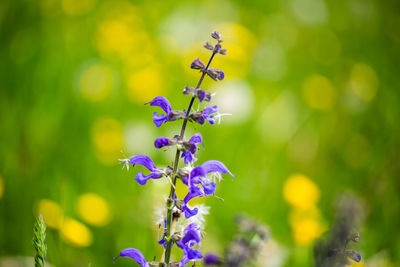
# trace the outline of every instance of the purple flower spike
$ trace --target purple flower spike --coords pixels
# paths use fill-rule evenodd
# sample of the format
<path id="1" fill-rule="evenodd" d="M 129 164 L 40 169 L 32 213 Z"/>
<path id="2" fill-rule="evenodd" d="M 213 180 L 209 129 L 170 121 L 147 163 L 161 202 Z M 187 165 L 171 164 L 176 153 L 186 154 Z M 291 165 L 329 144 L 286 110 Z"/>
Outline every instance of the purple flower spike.
<path id="1" fill-rule="evenodd" d="M 168 121 L 168 116 L 171 114 L 172 110 L 171 106 L 169 102 L 166 98 L 162 96 L 157 96 L 159 97 L 155 97 L 151 102 L 145 104 L 149 104 L 152 106 L 158 106 L 163 109 L 163 111 L 167 114 L 160 115 L 156 112 L 153 113 L 153 118 L 152 116 L 155 125 L 158 127 L 159 127 L 164 123 Z"/>
<path id="2" fill-rule="evenodd" d="M 150 267 L 143 255 L 140 251 L 134 248 L 129 248 L 122 250 L 120 253 L 120 255 L 114 258 L 114 262 L 120 257 L 127 257 L 131 258 L 137 262 L 140 266 L 141 267 Z"/>

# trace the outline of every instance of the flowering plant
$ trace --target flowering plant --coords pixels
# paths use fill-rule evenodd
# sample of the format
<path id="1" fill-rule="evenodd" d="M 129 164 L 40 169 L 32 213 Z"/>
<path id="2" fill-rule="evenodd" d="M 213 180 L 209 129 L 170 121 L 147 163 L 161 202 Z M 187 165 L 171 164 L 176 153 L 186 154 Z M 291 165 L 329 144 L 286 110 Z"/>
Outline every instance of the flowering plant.
<path id="1" fill-rule="evenodd" d="M 173 166 L 159 167 L 146 155 L 137 155 L 121 161 L 129 166 L 142 165 L 151 172 L 146 175 L 141 172 L 137 173 L 135 179 L 140 185 L 145 185 L 149 179 L 167 178 L 171 185 L 169 195 L 166 202 L 166 213 L 163 220 L 164 232 L 158 243 L 164 246 L 164 252 L 159 263 L 148 262 L 140 251 L 134 248 L 128 248 L 121 251 L 119 257 L 129 257 L 136 261 L 141 267 L 158 266 L 186 266 L 189 262 L 201 259 L 203 255 L 199 249 L 202 237 L 200 223 L 192 218 L 202 213 L 198 207 L 191 207 L 189 203 L 192 198 L 198 198 L 215 194 L 216 182 L 221 180 L 221 174 L 232 174 L 222 162 L 215 160 L 210 160 L 195 166 L 198 144 L 204 143 L 201 133 L 196 133 L 188 141 L 185 137 L 185 132 L 188 121 L 202 125 L 206 123 L 214 124 L 216 119 L 220 117 L 218 106 L 209 106 L 200 111 L 192 111 L 192 106 L 197 98 L 200 102 L 206 101 L 211 102 L 212 94 L 200 88 L 205 75 L 216 81 L 224 80 L 225 75 L 223 71 L 219 69 L 210 68 L 211 63 L 216 54 L 226 55 L 227 51 L 221 47 L 223 41 L 219 32 L 215 31 L 210 35 L 218 42 L 214 45 L 207 42 L 204 47 L 212 52 L 209 60 L 206 65 L 197 57 L 191 64 L 192 69 L 200 70 L 201 76 L 196 87 L 185 86 L 183 94 L 192 96 L 187 109 L 182 111 L 173 110 L 169 101 L 163 96 L 156 97 L 147 104 L 161 108 L 165 113 L 160 115 L 155 111 L 153 115 L 153 122 L 159 128 L 165 123 L 183 119 L 183 123 L 180 133 L 171 138 L 163 137 L 156 138 L 154 145 L 157 149 L 167 146 L 176 146 L 176 153 Z M 187 188 L 188 193 L 182 200 L 178 199 L 175 193 L 178 179 L 180 179 Z M 178 262 L 171 262 L 171 251 L 174 244 L 183 251 L 183 258 Z M 179 168 L 180 157 L 184 159 L 185 167 Z M 178 225 L 182 214 L 184 214 L 184 224 Z"/>

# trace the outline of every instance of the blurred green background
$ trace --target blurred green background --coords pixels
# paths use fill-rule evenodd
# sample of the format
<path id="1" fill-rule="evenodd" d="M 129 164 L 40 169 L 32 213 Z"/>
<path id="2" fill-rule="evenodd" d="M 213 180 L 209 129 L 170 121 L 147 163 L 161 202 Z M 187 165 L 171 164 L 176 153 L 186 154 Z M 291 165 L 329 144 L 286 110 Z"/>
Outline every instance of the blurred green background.
<path id="1" fill-rule="evenodd" d="M 159 94 L 168 97 L 174 109 L 186 109 L 189 99 L 181 94 L 184 85 L 196 85 L 200 74 L 189 69 L 190 62 L 198 56 L 205 62 L 209 55 L 202 47 L 203 41 L 212 41 L 208 34 L 215 29 L 221 32 L 229 55 L 218 57 L 211 66 L 225 70 L 226 80 L 216 83 L 208 78 L 201 87 L 217 93 L 213 100 L 226 115 L 219 125 L 200 127 L 189 123 L 188 135 L 201 131 L 206 147 L 198 153 L 199 163 L 213 158 L 224 162 L 236 176 L 235 181 L 226 176 L 216 192 L 224 201 L 211 197 L 204 202 L 211 208 L 207 221 L 203 252 L 214 251 L 221 253 L 235 232 L 234 215 L 244 212 L 270 227 L 271 237 L 259 260 L 259 266 L 309 266 L 313 265 L 312 244 L 334 221 L 334 201 L 341 192 L 349 192 L 358 198 L 364 209 L 358 230 L 361 234 L 360 244 L 355 246 L 364 258 L 357 266 L 396 266 L 400 263 L 399 134 L 399 116 L 400 6 L 398 1 L 355 0 L 205 1 L 1 0 L 0 8 L 0 266 L 23 266 L 33 254 L 31 243 L 34 217 L 42 212 L 48 226 L 48 261 L 57 266 L 112 266 L 112 257 L 128 246 L 140 249 L 149 260 L 163 252 L 156 243 L 158 234 L 153 212 L 163 204 L 169 189 L 166 181 L 151 181 L 143 187 L 133 180 L 138 167 L 125 171 L 117 160 L 137 154 L 148 154 L 161 167 L 172 163 L 174 150 L 158 151 L 153 147 L 154 138 L 161 136 L 171 137 L 179 131 L 182 122 L 173 122 L 156 129 L 151 119 L 156 108 L 142 105 Z M 137 266 L 128 259 L 120 259 L 114 266 Z M 185 193 L 180 182 L 179 197 Z"/>

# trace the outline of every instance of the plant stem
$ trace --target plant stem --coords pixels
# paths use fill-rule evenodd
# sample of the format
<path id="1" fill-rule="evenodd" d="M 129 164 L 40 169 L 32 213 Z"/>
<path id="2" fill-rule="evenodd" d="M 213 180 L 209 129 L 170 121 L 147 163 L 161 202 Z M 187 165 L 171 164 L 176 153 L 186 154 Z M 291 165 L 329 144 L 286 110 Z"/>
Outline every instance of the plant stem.
<path id="1" fill-rule="evenodd" d="M 172 222 L 173 224 L 172 217 L 172 211 L 175 204 L 174 199 L 176 184 L 177 178 L 176 173 L 178 168 L 181 150 L 177 149 L 175 158 L 173 171 L 172 176 L 172 182 L 169 195 L 167 210 L 167 231 L 166 235 L 168 239 L 165 251 L 165 262 L 166 266 L 168 266 L 170 259 L 172 244 L 171 234 Z M 188 107 L 186 113 L 182 126 L 179 138 L 179 140 L 183 140 L 190 112 L 195 100 L 196 96 L 192 96 Z M 213 58 L 217 52 L 214 50 L 204 70 L 203 71 L 198 83 L 195 89 L 199 89 L 209 67 Z"/>

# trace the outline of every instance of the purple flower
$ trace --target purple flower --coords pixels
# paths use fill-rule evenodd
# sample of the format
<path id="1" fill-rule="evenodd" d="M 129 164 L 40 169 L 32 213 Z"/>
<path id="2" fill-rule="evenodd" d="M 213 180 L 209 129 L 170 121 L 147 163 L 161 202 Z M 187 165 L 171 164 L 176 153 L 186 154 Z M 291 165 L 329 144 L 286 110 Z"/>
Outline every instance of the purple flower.
<path id="1" fill-rule="evenodd" d="M 188 203 L 190 200 L 196 197 L 201 197 L 204 195 L 203 190 L 201 190 L 198 186 L 194 185 L 190 187 L 189 186 L 189 191 L 187 195 L 185 197 L 183 201 L 182 212 L 186 213 L 185 214 L 186 219 L 187 219 L 197 214 L 198 213 L 198 209 L 197 208 L 191 209 L 189 208 Z"/>
<path id="2" fill-rule="evenodd" d="M 222 261 L 221 257 L 213 253 L 209 253 L 204 257 L 204 261 L 205 265 L 218 265 L 222 263 Z"/>
<path id="3" fill-rule="evenodd" d="M 198 89 L 196 94 L 200 102 L 205 101 L 210 102 L 211 98 L 211 93 L 208 92 L 201 89 Z"/>
<path id="4" fill-rule="evenodd" d="M 176 139 L 171 139 L 163 137 L 159 137 L 161 138 L 157 138 L 154 143 L 155 147 L 159 149 L 160 148 L 165 147 L 163 146 L 168 146 L 176 144 Z"/>
<path id="5" fill-rule="evenodd" d="M 157 111 L 153 113 L 153 120 L 156 126 L 159 127 L 164 123 L 168 121 L 168 115 L 173 111 L 169 102 L 166 98 L 162 96 L 157 96 L 159 97 L 155 97 L 151 102 L 145 104 L 149 104 L 152 106 L 158 106 L 163 109 L 163 111 L 167 114 L 163 115 L 158 115 Z"/>
<path id="6" fill-rule="evenodd" d="M 137 262 L 140 266 L 141 267 L 150 267 L 143 255 L 140 251 L 134 248 L 128 248 L 121 251 L 119 256 L 115 257 L 114 258 L 114 262 L 120 257 L 127 257 L 131 258 Z"/>
<path id="7" fill-rule="evenodd" d="M 222 162 L 215 160 L 211 160 L 203 163 L 203 164 L 192 169 L 190 173 L 186 176 L 181 178 L 182 182 L 188 186 L 189 190 L 183 201 L 182 212 L 184 212 L 187 219 L 197 214 L 198 211 L 197 208 L 193 209 L 193 210 L 188 207 L 188 202 L 192 199 L 196 197 L 201 197 L 205 195 L 214 195 L 216 187 L 216 183 L 207 177 L 207 174 L 211 173 L 224 174 L 229 173 L 233 178 L 234 176 L 227 168 Z M 199 184 L 201 185 L 202 189 L 198 186 L 196 186 Z"/>
<path id="8" fill-rule="evenodd" d="M 182 151 L 182 155 L 180 156 L 185 159 L 184 160 L 185 164 L 189 164 L 189 163 L 197 160 L 198 159 L 194 157 L 197 153 L 197 145 L 195 144 L 202 143 L 202 137 L 200 133 L 198 133 L 191 137 L 189 141 L 183 141 L 179 140 L 179 136 L 175 136 L 175 137 L 171 139 L 163 137 L 157 138 L 154 143 L 156 148 L 161 148 L 165 146 L 179 145 L 178 146 L 178 148 Z"/>
<path id="9" fill-rule="evenodd" d="M 353 260 L 357 262 L 360 262 L 361 261 L 361 257 L 360 253 L 357 252 L 352 250 L 347 250 L 346 249 L 345 254 Z"/>
<path id="10" fill-rule="evenodd" d="M 221 80 L 223 80 L 225 76 L 224 72 L 223 71 L 219 69 L 209 68 L 207 71 L 207 73 L 212 79 L 216 81 Z"/>
<path id="11" fill-rule="evenodd" d="M 198 96 L 197 97 L 200 102 L 205 101 L 206 101 L 210 102 L 211 98 L 211 93 L 201 89 L 197 89 L 189 86 L 185 86 L 184 91 L 183 89 L 183 94 L 188 95 Z"/>
<path id="12" fill-rule="evenodd" d="M 207 42 L 202 46 L 208 50 L 214 50 L 214 46 L 208 42 Z"/>
<path id="13" fill-rule="evenodd" d="M 193 60 L 190 67 L 193 69 L 198 69 L 202 70 L 205 69 L 205 66 L 203 62 L 198 58 L 194 59 L 196 60 Z"/>
<path id="14" fill-rule="evenodd" d="M 214 172 L 220 175 L 220 173 L 224 174 L 229 173 L 233 178 L 234 176 L 233 175 L 222 162 L 215 160 L 210 160 L 205 162 L 201 165 L 194 168 L 192 170 L 189 176 L 189 180 L 190 180 L 188 185 L 189 187 L 193 184 L 200 184 L 203 188 L 205 195 L 211 195 L 215 193 L 215 189 L 217 183 L 208 181 L 207 176 L 207 174 Z"/>
<path id="15" fill-rule="evenodd" d="M 160 170 L 156 167 L 154 163 L 148 156 L 144 155 L 136 155 L 125 161 L 126 162 L 131 164 L 134 166 L 137 164 L 142 165 L 152 172 L 148 175 L 144 175 L 141 171 L 137 173 L 135 179 L 140 185 L 142 185 L 146 184 L 147 180 L 152 179 L 158 179 L 162 177 L 162 176 L 166 176 L 170 174 L 172 168 L 168 167 L 163 170 Z"/>
<path id="16" fill-rule="evenodd" d="M 163 109 L 163 111 L 167 114 L 158 115 L 157 111 L 153 113 L 153 117 L 154 124 L 158 127 L 159 127 L 164 123 L 168 121 L 174 121 L 178 119 L 182 118 L 185 116 L 184 112 L 178 111 L 173 111 L 169 102 L 166 98 L 162 96 L 159 96 L 154 98 L 151 102 L 145 104 L 149 104 L 152 106 L 158 106 Z"/>
<path id="17" fill-rule="evenodd" d="M 183 142 L 184 148 L 183 152 L 181 156 L 183 159 L 184 157 L 184 162 L 186 165 L 190 163 L 191 162 L 197 161 L 197 157 L 196 159 L 195 156 L 197 153 L 197 146 L 196 144 L 202 143 L 202 137 L 200 133 L 197 133 L 193 136 L 192 136 L 188 142 Z"/>
<path id="18" fill-rule="evenodd" d="M 215 31 L 211 33 L 211 37 L 219 41 L 223 41 L 220 39 L 222 38 L 221 34 L 217 31 Z"/>
<path id="19" fill-rule="evenodd" d="M 184 237 L 179 241 L 177 243 L 178 247 L 179 247 L 183 250 L 184 254 L 183 258 L 180 262 L 180 266 L 186 266 L 186 265 L 189 261 L 194 260 L 200 259 L 203 257 L 202 253 L 198 250 L 193 248 L 194 245 L 200 245 L 201 241 L 200 227 L 195 223 L 191 223 L 184 231 L 185 233 Z"/>
<path id="20" fill-rule="evenodd" d="M 183 94 L 187 95 L 191 95 L 196 93 L 196 89 L 190 86 L 185 86 L 184 91 L 183 89 Z"/>
<path id="21" fill-rule="evenodd" d="M 219 110 L 218 106 L 214 105 L 216 106 L 211 106 L 204 109 L 203 111 L 199 112 L 192 113 L 190 114 L 190 118 L 195 121 L 202 125 L 204 124 L 206 120 L 211 124 L 215 124 L 215 119 L 213 115 L 211 114 L 217 113 Z"/>

